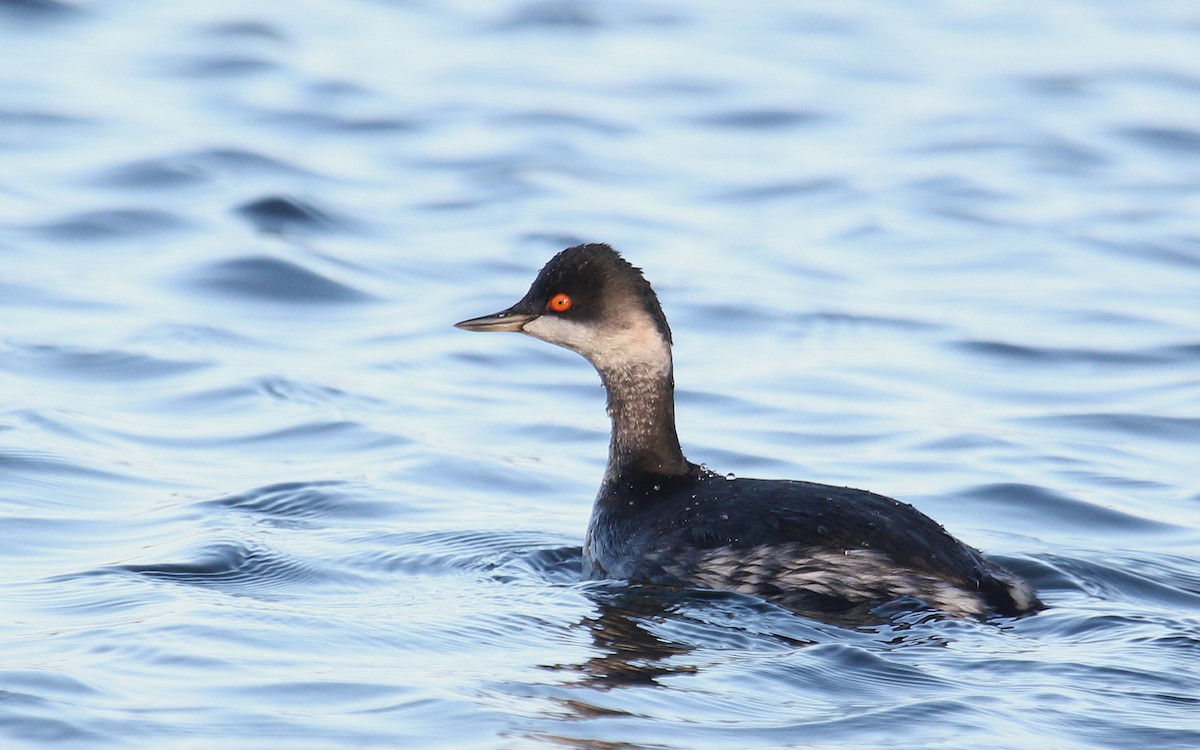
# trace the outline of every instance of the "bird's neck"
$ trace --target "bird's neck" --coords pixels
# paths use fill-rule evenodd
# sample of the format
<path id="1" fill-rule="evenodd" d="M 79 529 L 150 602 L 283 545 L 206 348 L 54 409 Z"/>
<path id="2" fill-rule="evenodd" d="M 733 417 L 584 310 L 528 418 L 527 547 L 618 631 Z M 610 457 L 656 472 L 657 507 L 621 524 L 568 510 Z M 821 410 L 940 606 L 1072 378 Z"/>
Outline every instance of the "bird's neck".
<path id="1" fill-rule="evenodd" d="M 674 411 L 674 385 L 669 350 L 666 358 L 650 362 L 635 362 L 600 371 L 607 395 L 612 428 L 608 464 L 605 477 L 606 481 L 618 481 L 640 473 L 678 475 L 687 473 L 691 466 L 683 455 L 676 431 Z"/>

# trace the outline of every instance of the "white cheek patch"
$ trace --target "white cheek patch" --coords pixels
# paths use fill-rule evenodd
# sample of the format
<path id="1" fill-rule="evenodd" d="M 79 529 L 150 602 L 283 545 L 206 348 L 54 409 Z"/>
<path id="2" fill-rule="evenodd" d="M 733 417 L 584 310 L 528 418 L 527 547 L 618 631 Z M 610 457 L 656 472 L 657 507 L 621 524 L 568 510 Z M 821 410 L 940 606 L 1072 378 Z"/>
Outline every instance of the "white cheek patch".
<path id="1" fill-rule="evenodd" d="M 639 366 L 651 366 L 654 370 L 669 371 L 671 366 L 670 348 L 653 320 L 646 315 L 629 315 L 623 320 L 593 325 L 549 314 L 545 314 L 523 326 L 523 332 L 540 339 L 578 352 L 586 358 L 600 371 L 610 373 Z"/>
<path id="2" fill-rule="evenodd" d="M 545 314 L 523 325 L 522 332 L 544 341 L 571 349 L 587 356 L 587 352 L 594 347 L 590 343 L 594 337 L 588 327 L 574 321 L 550 314 Z"/>

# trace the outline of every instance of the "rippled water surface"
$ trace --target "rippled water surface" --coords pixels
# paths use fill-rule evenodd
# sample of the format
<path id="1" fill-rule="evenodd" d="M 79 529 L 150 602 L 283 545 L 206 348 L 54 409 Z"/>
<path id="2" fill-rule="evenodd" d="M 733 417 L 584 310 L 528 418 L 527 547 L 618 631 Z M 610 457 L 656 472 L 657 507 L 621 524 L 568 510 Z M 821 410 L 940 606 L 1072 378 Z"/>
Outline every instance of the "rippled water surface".
<path id="1" fill-rule="evenodd" d="M 15 747 L 349 748 L 1200 747 L 1200 11 L 1192 2 L 841 2 L 837 4 L 319 0 L 285 3 L 0 0 L 0 746 Z M 884 624 L 853 629 L 807 620 L 751 598 L 580 583 L 580 544 L 608 441 L 597 376 L 575 355 L 518 336 L 468 336 L 449 325 L 515 301 L 550 254 L 577 241 L 613 242 L 655 282 L 675 331 L 680 432 L 690 459 L 743 476 L 797 477 L 874 489 L 912 503 L 1035 582 L 1050 608 L 1034 617 L 974 622 L 897 611 Z"/>

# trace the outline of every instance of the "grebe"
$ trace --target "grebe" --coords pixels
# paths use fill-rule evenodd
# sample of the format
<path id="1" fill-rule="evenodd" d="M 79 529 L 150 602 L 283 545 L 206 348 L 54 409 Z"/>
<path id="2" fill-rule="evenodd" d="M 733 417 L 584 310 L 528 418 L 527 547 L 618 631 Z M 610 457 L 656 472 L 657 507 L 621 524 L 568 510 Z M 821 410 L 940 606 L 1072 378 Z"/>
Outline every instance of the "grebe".
<path id="1" fill-rule="evenodd" d="M 595 502 L 583 549 L 585 575 L 589 578 L 732 591 L 755 595 L 802 613 L 847 613 L 910 598 L 954 616 L 1019 615 L 1042 606 L 1029 584 L 949 534 L 943 527 L 908 504 L 863 490 L 792 480 L 729 479 L 685 459 L 676 433 L 671 333 L 658 299 L 641 272 L 606 244 L 583 244 L 561 251 L 544 266 L 523 298 L 505 311 L 456 323 L 468 331 L 518 331 L 582 354 L 597 370 L 605 387 L 612 428 L 607 467 Z"/>

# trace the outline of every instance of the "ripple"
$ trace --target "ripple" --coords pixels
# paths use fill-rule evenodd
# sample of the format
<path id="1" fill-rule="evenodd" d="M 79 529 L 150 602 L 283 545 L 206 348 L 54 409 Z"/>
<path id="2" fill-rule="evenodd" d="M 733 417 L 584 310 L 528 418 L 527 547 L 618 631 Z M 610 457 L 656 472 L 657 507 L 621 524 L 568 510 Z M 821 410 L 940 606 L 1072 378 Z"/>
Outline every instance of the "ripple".
<path id="1" fill-rule="evenodd" d="M 784 129 L 813 124 L 826 119 L 826 115 L 814 111 L 779 109 L 744 109 L 705 115 L 694 118 L 694 122 L 715 127 L 762 130 L 767 129 Z"/>
<path id="2" fill-rule="evenodd" d="M 203 35 L 217 39 L 254 40 L 264 40 L 272 42 L 285 42 L 289 39 L 277 26 L 264 21 L 254 20 L 241 20 L 237 21 L 220 21 L 205 25 L 199 30 Z"/>
<path id="3" fill-rule="evenodd" d="M 1132 437 L 1196 444 L 1200 444 L 1200 418 L 1124 413 L 1083 413 L 1024 418 L 1021 422 L 1034 425 L 1050 425 L 1099 433 L 1110 437 L 1117 433 Z"/>
<path id="4" fill-rule="evenodd" d="M 525 130 L 531 128 L 545 128 L 564 131 L 579 130 L 611 136 L 627 135 L 633 132 L 633 128 L 596 117 L 574 113 L 551 111 L 528 111 L 502 115 L 493 120 L 496 124 L 519 130 Z"/>
<path id="5" fill-rule="evenodd" d="M 602 26 L 601 20 L 594 10 L 594 6 L 579 0 L 539 0 L 538 2 L 526 3 L 519 8 L 505 21 L 497 25 L 500 28 L 518 29 L 527 28 L 562 28 L 593 29 Z"/>
<path id="6" fill-rule="evenodd" d="M 1064 74 L 1040 74 L 1021 78 L 1020 83 L 1030 91 L 1036 94 L 1053 98 L 1076 99 L 1094 95 L 1093 82 L 1084 76 Z"/>
<path id="7" fill-rule="evenodd" d="M 100 693 L 90 686 L 68 675 L 55 671 L 36 669 L 1 669 L 0 674 L 0 690 L 13 691 L 31 691 L 43 695 L 48 693 L 60 697 L 69 696 L 73 697 L 98 695 Z"/>
<path id="8" fill-rule="evenodd" d="M 154 485 L 160 482 L 144 474 L 118 473 L 112 465 L 101 468 L 88 465 L 76 457 L 63 457 L 41 450 L 25 448 L 0 449 L 0 465 L 11 486 L 24 477 L 31 477 L 47 483 L 81 485 L 83 480 L 101 481 L 127 487 L 138 484 Z M 30 415 L 29 421 L 53 429 L 57 428 L 52 421 L 35 415 Z"/>
<path id="9" fill-rule="evenodd" d="M 204 502 L 204 506 L 239 511 L 272 518 L 309 520 L 329 518 L 360 519 L 384 518 L 396 514 L 396 503 L 365 499 L 365 488 L 345 482 L 326 481 L 322 482 L 289 482 L 270 485 L 245 492 L 229 495 Z"/>
<path id="10" fill-rule="evenodd" d="M 0 128 L 11 130 L 27 130 L 33 132 L 42 132 L 48 128 L 76 127 L 91 124 L 91 120 L 81 117 L 63 114 L 58 112 L 28 109 L 24 110 L 8 109 L 0 109 Z"/>
<path id="11" fill-rule="evenodd" d="M 5 370 L 27 375 L 50 376 L 68 380 L 122 382 L 130 380 L 145 380 L 169 377 L 209 367 L 207 362 L 169 360 L 131 352 L 111 350 L 97 350 L 61 345 L 10 345 L 0 365 Z"/>
<path id="12" fill-rule="evenodd" d="M 315 173 L 292 164 L 257 152 L 235 148 L 218 148 L 195 152 L 194 157 L 202 163 L 211 165 L 214 169 L 240 175 L 250 175 L 257 174 L 287 176 L 313 176 Z"/>
<path id="13" fill-rule="evenodd" d="M 494 559 L 491 565 L 490 576 L 500 582 L 521 581 L 527 582 L 534 581 L 550 584 L 569 584 L 579 582 L 583 577 L 583 564 L 582 547 L 577 546 L 555 546 L 520 549 Z"/>
<path id="14" fill-rule="evenodd" d="M 1009 197 L 1004 194 L 988 188 L 975 181 L 959 176 L 938 176 L 914 181 L 905 186 L 907 190 L 922 194 L 927 199 L 936 199 L 948 202 L 993 202 Z M 947 150 L 951 147 L 943 142 L 942 148 Z M 978 143 L 972 143 L 973 147 L 978 147 Z"/>
<path id="15" fill-rule="evenodd" d="M 181 435 L 167 435 L 115 430 L 108 430 L 109 435 L 141 445 L 163 448 L 174 448 L 228 450 L 235 447 L 242 450 L 253 448 L 264 451 L 283 450 L 290 446 L 293 451 L 305 451 L 314 455 L 326 456 L 333 451 L 342 451 L 349 454 L 380 449 L 391 449 L 411 443 L 407 439 L 398 435 L 375 431 L 357 422 L 349 421 L 325 421 L 316 420 L 278 429 L 238 435 L 222 434 L 198 434 L 192 429 Z"/>
<path id="16" fill-rule="evenodd" d="M 171 66 L 175 75 L 186 78 L 206 79 L 223 78 L 243 78 L 277 70 L 280 66 L 275 62 L 260 56 L 248 55 L 202 55 L 177 61 Z"/>
<path id="17" fill-rule="evenodd" d="M 238 689 L 235 693 L 256 704 L 291 711 L 334 710 L 352 715 L 377 710 L 386 710 L 405 703 L 409 697 L 419 693 L 416 689 L 392 684 L 355 682 L 335 680 L 323 680 L 308 682 L 289 681 Z"/>
<path id="18" fill-rule="evenodd" d="M 711 79 L 695 77 L 689 77 L 668 76 L 652 79 L 635 81 L 620 89 L 636 96 L 659 100 L 665 95 L 669 96 L 692 97 L 707 97 L 728 90 L 728 85 Z"/>
<path id="19" fill-rule="evenodd" d="M 374 296 L 287 260 L 259 256 L 233 259 L 212 264 L 192 272 L 186 283 L 199 289 L 248 300 L 295 304 L 357 304 L 375 300 Z"/>
<path id="20" fill-rule="evenodd" d="M 1188 347 L 1172 346 L 1130 351 L 1088 349 L 1061 347 L 1048 347 L 997 341 L 967 340 L 952 343 L 956 348 L 974 354 L 980 354 L 1013 362 L 1047 365 L 1062 365 L 1067 366 L 1090 365 L 1159 366 L 1164 364 L 1187 363 L 1192 356 Z"/>
<path id="21" fill-rule="evenodd" d="M 309 233 L 324 233 L 349 230 L 354 226 L 351 221 L 299 199 L 281 196 L 267 196 L 236 207 L 235 212 L 262 232 L 274 234 Z"/>
<path id="22" fill-rule="evenodd" d="M 0 281 L 0 306 L 18 307 L 23 306 L 36 306 L 60 309 L 87 309 L 96 310 L 108 308 L 111 303 L 82 300 L 63 296 L 58 292 L 26 284 Z"/>
<path id="23" fill-rule="evenodd" d="M 169 396 L 149 403 L 149 407 L 156 411 L 180 416 L 186 413 L 195 415 L 202 414 L 210 416 L 218 413 L 237 414 L 261 405 L 264 396 L 277 403 L 344 408 L 360 405 L 371 407 L 381 406 L 379 401 L 368 397 L 317 384 L 299 382 L 278 376 L 268 376 L 237 384 Z"/>
<path id="24" fill-rule="evenodd" d="M 267 597 L 298 591 L 306 593 L 314 586 L 341 586 L 363 582 L 361 578 L 342 571 L 336 571 L 326 564 L 298 558 L 260 544 L 252 544 L 241 541 L 211 544 L 197 551 L 190 561 L 120 565 L 112 566 L 106 570 L 135 574 L 160 581 L 213 588 L 228 593 Z"/>
<path id="25" fill-rule="evenodd" d="M 91 184 L 128 189 L 158 189 L 187 187 L 210 181 L 221 176 L 238 177 L 271 176 L 294 177 L 317 177 L 315 173 L 297 166 L 256 152 L 237 149 L 207 149 L 158 156 L 118 165 L 94 174 L 87 180 Z"/>
<path id="26" fill-rule="evenodd" d="M 250 337 L 228 329 L 202 323 L 161 323 L 147 327 L 130 339 L 131 342 L 145 344 L 152 347 L 166 349 L 183 347 L 206 351 L 227 348 L 262 351 L 272 348 L 271 344 L 263 339 Z"/>
<path id="27" fill-rule="evenodd" d="M 817 195 L 830 195 L 849 196 L 857 193 L 846 181 L 835 178 L 822 178 L 809 180 L 782 182 L 758 185 L 722 192 L 712 196 L 713 200 L 736 202 L 757 202 L 801 198 Z"/>
<path id="28" fill-rule="evenodd" d="M 32 231 L 49 239 L 60 241 L 100 241 L 152 236 L 185 228 L 190 224 L 177 214 L 157 210 L 137 209 L 113 209 L 74 214 L 65 218 L 32 227 Z"/>
<path id="29" fill-rule="evenodd" d="M 1124 128 L 1116 131 L 1118 135 L 1134 142 L 1148 147 L 1170 157 L 1191 157 L 1200 156 L 1200 131 L 1192 129 L 1144 126 Z"/>
<path id="30" fill-rule="evenodd" d="M 943 326 L 932 322 L 908 318 L 879 316 L 841 312 L 819 311 L 795 316 L 803 325 L 837 330 L 848 328 L 853 330 L 876 328 L 915 331 L 937 330 Z"/>
<path id="31" fill-rule="evenodd" d="M 66 20 L 82 15 L 83 11 L 79 4 L 75 2 L 64 2 L 60 0 L 1 0 L 0 5 L 0 11 L 9 19 L 28 21 Z"/>
<path id="32" fill-rule="evenodd" d="M 1200 240 L 1192 236 L 1183 236 L 1170 238 L 1161 238 L 1151 241 L 1142 239 L 1130 240 L 1115 240 L 1108 238 L 1084 237 L 1084 241 L 1093 247 L 1131 257 L 1139 261 L 1152 260 L 1183 268 L 1193 272 L 1200 269 Z"/>
<path id="33" fill-rule="evenodd" d="M 955 493 L 956 502 L 969 501 L 970 505 L 1000 517 L 1009 517 L 1014 525 L 1026 525 L 1032 528 L 1051 529 L 1082 535 L 1107 532 L 1117 535 L 1133 533 L 1154 533 L 1173 532 L 1179 529 L 1173 525 L 1139 517 L 1131 514 L 1082 501 L 1033 485 L 1017 483 L 998 483 L 979 486 Z"/>
<path id="34" fill-rule="evenodd" d="M 502 581 L 538 579 L 549 582 L 565 583 L 579 581 L 582 569 L 582 552 L 579 546 L 566 546 L 542 533 L 517 531 L 467 531 L 406 532 L 370 536 L 372 546 L 383 549 L 356 556 L 352 559 L 358 567 L 384 572 L 429 575 L 467 572 L 490 573 Z"/>
<path id="35" fill-rule="evenodd" d="M 1109 552 L 1103 561 L 1045 555 L 1045 559 L 1073 578 L 1083 590 L 1103 600 L 1144 602 L 1173 612 L 1182 610 L 1200 614 L 1200 583 L 1193 572 L 1198 560 L 1180 559 L 1177 565 L 1167 563 L 1168 556 L 1155 560 L 1149 560 L 1139 556 Z"/>
<path id="36" fill-rule="evenodd" d="M 154 189 L 173 188 L 193 185 L 210 179 L 211 175 L 195 160 L 185 155 L 164 157 L 134 162 L 106 170 L 95 176 L 89 181 L 94 184 L 107 185 L 113 187 Z"/>
<path id="37" fill-rule="evenodd" d="M 312 133 L 351 134 L 357 133 L 368 134 L 402 134 L 418 130 L 422 123 L 414 119 L 396 116 L 381 116 L 365 117 L 337 115 L 325 112 L 295 109 L 293 110 L 259 111 L 257 119 L 266 124 L 278 127 L 285 127 Z"/>
<path id="38" fill-rule="evenodd" d="M 262 402 L 264 396 L 279 403 L 298 403 L 310 406 L 328 406 L 334 404 L 339 407 L 346 407 L 350 403 L 370 404 L 379 407 L 378 401 L 325 385 L 298 382 L 278 376 L 251 379 L 244 383 L 169 397 L 156 405 L 160 408 L 190 412 L 209 412 L 218 407 L 240 410 Z"/>
<path id="39" fill-rule="evenodd" d="M 1102 167 L 1108 166 L 1113 159 L 1095 149 L 1064 138 L 1047 137 L 1028 146 L 1028 152 L 1032 160 L 1039 168 L 1050 172 L 1067 175 L 1082 176 Z"/>
<path id="40" fill-rule="evenodd" d="M 510 12 L 507 17 L 495 24 L 494 28 L 501 30 L 531 30 L 584 32 L 613 27 L 626 27 L 638 25 L 660 26 L 676 26 L 684 22 L 683 17 L 657 4 L 613 4 L 595 3 L 584 0 L 534 0 L 523 3 Z"/>
<path id="41" fill-rule="evenodd" d="M 6 705 L 3 729 L 5 736 L 21 741 L 34 742 L 40 744 L 85 743 L 100 746 L 113 739 L 82 727 L 76 722 L 54 716 L 61 713 L 62 703 L 48 700 L 16 691 L 6 691 L 0 682 L 0 702 Z M 19 715 L 26 712 L 43 712 L 49 715 Z"/>
<path id="42" fill-rule="evenodd" d="M 1143 83 L 1174 90 L 1190 95 L 1200 93 L 1200 75 L 1185 73 L 1181 71 L 1157 67 L 1129 69 L 1112 74 L 1113 78 L 1140 84 Z"/>
<path id="43" fill-rule="evenodd" d="M 890 698 L 899 689 L 904 688 L 905 692 L 934 693 L 945 683 L 935 675 L 917 667 L 900 663 L 864 647 L 850 644 L 823 644 L 814 646 L 804 652 L 802 662 L 793 661 L 786 671 L 802 681 L 811 688 L 830 695 L 853 695 L 859 698 L 882 700 Z"/>

